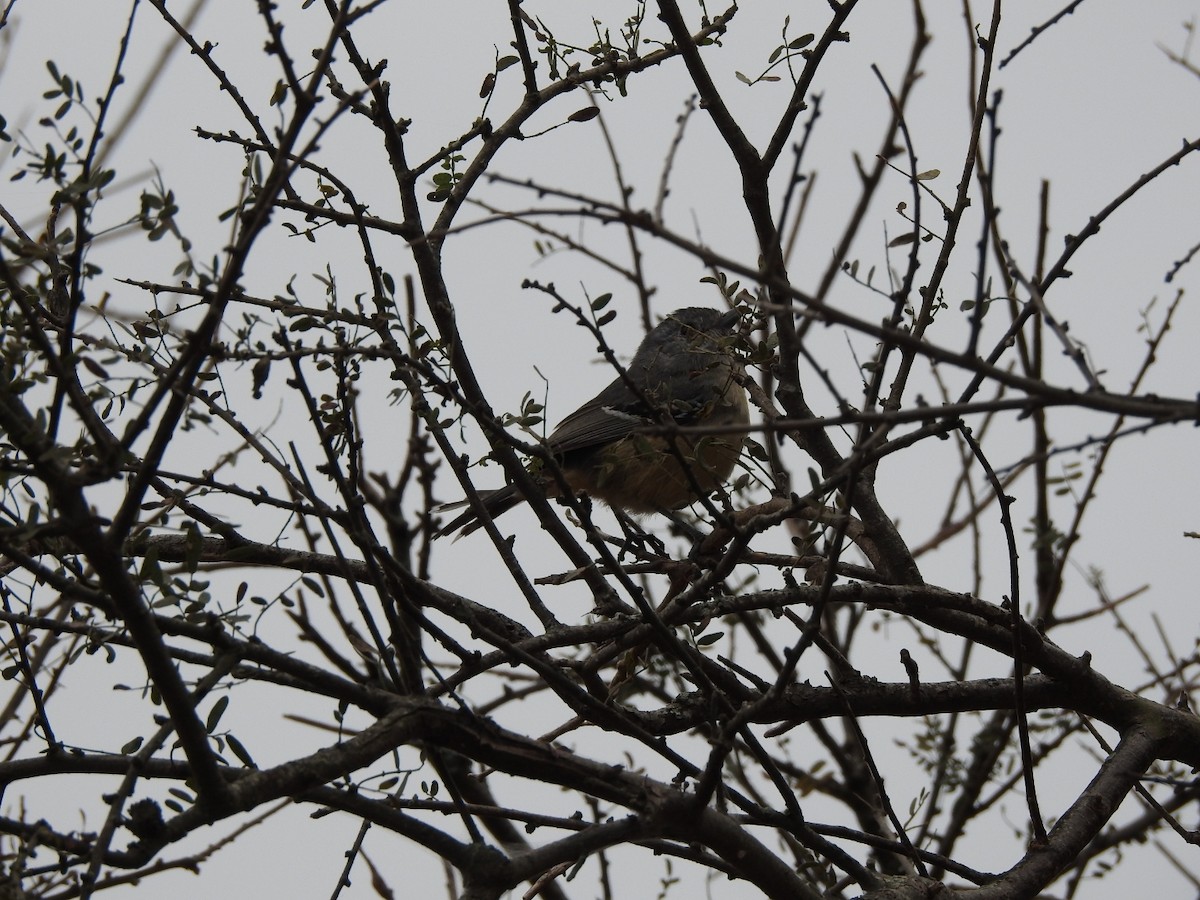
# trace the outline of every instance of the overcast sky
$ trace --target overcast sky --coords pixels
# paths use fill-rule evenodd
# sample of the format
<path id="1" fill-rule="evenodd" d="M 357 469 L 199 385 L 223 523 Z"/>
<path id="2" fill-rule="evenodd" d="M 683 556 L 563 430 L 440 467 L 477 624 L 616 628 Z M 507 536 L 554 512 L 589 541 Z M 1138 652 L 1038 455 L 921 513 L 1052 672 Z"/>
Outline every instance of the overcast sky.
<path id="1" fill-rule="evenodd" d="M 1186 0 L 1089 0 L 994 74 L 993 88 L 1003 91 L 997 184 L 1013 258 L 1032 272 L 1039 185 L 1051 181 L 1051 254 L 1112 199 L 1187 140 L 1200 137 L 1200 78 L 1169 60 L 1163 48 L 1182 53 L 1200 5 Z M 528 230 L 495 224 L 453 237 L 446 246 L 447 273 L 466 342 L 499 410 L 515 411 L 528 391 L 545 401 L 553 424 L 612 377 L 595 360 L 595 343 L 563 316 L 550 316 L 548 298 L 520 288 L 523 278 L 553 281 L 575 301 L 613 291 L 620 315 L 609 331 L 612 345 L 631 352 L 641 335 L 632 292 L 614 273 L 571 252 L 539 258 Z M 1194 650 L 1200 547 L 1182 532 L 1200 530 L 1194 429 L 1178 428 L 1129 441 L 1113 455 L 1111 477 L 1077 561 L 1104 567 L 1113 595 L 1151 583 L 1151 592 L 1128 618 L 1151 635 L 1156 616 L 1184 654 Z M 1074 278 L 1054 288 L 1053 307 L 1089 350 L 1109 390 L 1123 390 L 1141 359 L 1137 330 L 1147 307 L 1157 316 L 1176 291 L 1200 288 L 1200 261 L 1167 285 L 1163 277 L 1200 239 L 1200 159 L 1189 159 L 1133 200 L 1073 261 Z M 888 103 L 870 64 L 896 89 L 911 42 L 910 5 L 889 0 L 862 3 L 849 24 L 851 41 L 834 49 L 814 86 L 823 105 L 804 170 L 819 173 L 810 209 L 788 268 L 800 289 L 815 289 L 856 194 L 855 153 L 869 161 L 877 146 Z M 426 157 L 469 127 L 482 108 L 478 86 L 511 39 L 504 3 L 449 0 L 438 3 L 386 3 L 359 36 L 372 58 L 387 58 L 397 111 L 411 119 L 409 157 Z M 231 148 L 198 139 L 194 130 L 245 129 L 237 111 L 194 55 L 176 53 L 111 161 L 124 179 L 157 171 L 179 198 L 186 228 L 216 253 L 230 232 L 216 217 L 236 202 L 242 158 Z M 17 4 L 4 36 L 0 112 L 38 148 L 49 58 L 96 96 L 109 77 L 127 3 L 28 0 Z M 329 896 L 357 824 L 336 815 L 311 824 L 295 809 L 287 843 L 268 825 L 205 865 L 203 877 L 167 875 L 148 889 L 156 897 Z M 929 185 L 948 198 L 954 191 L 969 130 L 967 64 L 970 42 L 960 3 L 932 0 L 925 5 L 933 40 L 909 120 L 919 169 L 941 169 Z M 756 255 L 735 169 L 703 112 L 690 119 L 675 165 L 665 217 L 678 232 L 752 264 Z M 826 2 L 749 0 L 722 47 L 705 55 L 731 106 L 760 147 L 790 89 L 788 82 L 743 86 L 735 74 L 761 72 L 789 14 L 789 37 L 825 28 Z M 636 206 L 653 203 L 663 159 L 691 90 L 681 66 L 674 62 L 631 81 L 629 98 L 599 99 Z M 618 194 L 598 127 L 595 122 L 570 125 L 504 149 L 494 171 L 611 200 Z M 346 297 L 368 289 L 353 236 L 323 235 L 317 249 L 277 227 L 261 241 L 245 286 L 270 296 L 295 272 L 299 292 L 319 299 L 318 275 L 328 263 Z M 278 75 L 260 52 L 266 37 L 251 2 L 209 2 L 194 28 L 256 109 L 265 109 Z M 321 161 L 345 177 L 379 217 L 401 217 L 382 150 L 365 125 L 347 118 L 322 141 Z M 644 247 L 657 312 L 720 302 L 697 261 L 648 241 Z M 1199 312 L 1186 302 L 1146 391 L 1193 397 L 1200 386 Z M 151 248 L 136 235 L 95 248 L 106 277 L 171 281 L 178 255 L 167 240 Z M 924 473 L 883 465 L 879 490 L 918 541 L 935 531 L 942 501 L 925 502 Z M 883 269 L 885 241 L 906 230 L 895 204 L 910 197 L 910 185 L 899 174 L 886 183 L 851 256 Z M 445 547 L 444 584 L 474 597 L 505 581 L 500 563 L 479 550 L 482 534 Z M 408 868 L 400 840 L 376 830 L 366 850 L 393 886 L 436 897 L 444 877 L 426 858 Z M 129 84 L 118 94 L 115 119 L 121 118 L 170 34 L 151 7 L 143 4 L 130 48 Z M 1067 649 L 1096 652 L 1109 676 L 1131 686 L 1145 679 L 1142 660 L 1106 621 Z M 867 338 L 817 328 L 808 347 L 848 390 L 873 344 Z M 386 379 L 380 377 L 365 426 L 369 467 L 387 472 L 393 456 Z M 321 5 L 281 0 L 279 13 L 299 60 L 323 37 Z M 524 8 L 553 24 L 559 37 L 588 44 L 592 4 L 529 1 Z M 1003 57 L 1062 4 L 1026 1 L 1006 3 L 999 45 Z M 563 570 L 525 510 L 505 525 L 519 532 L 533 575 Z M 21 161 L 6 160 L 3 203 L 28 222 L 44 207 L 45 186 L 7 180 Z M 623 253 L 624 236 L 594 224 L 560 221 L 551 223 L 601 249 Z M 833 296 L 867 320 L 888 311 L 882 300 L 847 282 Z M 1088 898 L 1134 896 L 1144 872 L 1133 869 L 1087 888 Z M 965 590 L 960 554 L 924 560 L 928 579 Z M 944 283 L 951 310 L 974 292 L 968 253 Z M 502 74 L 488 115 L 501 118 L 520 97 L 516 67 Z M 1103 420 L 1082 416 L 1063 420 L 1055 439 L 1067 444 L 1107 428 Z M 96 224 L 117 223 L 137 209 L 137 190 L 114 192 Z M 531 192 L 494 185 L 479 196 L 516 210 L 539 202 Z M 143 311 L 148 298 L 106 279 L 114 310 Z M 587 102 L 579 92 L 561 99 L 533 123 L 547 128 Z M 565 588 L 554 598 L 563 617 L 587 614 L 587 595 Z M 394 276 L 413 271 L 400 241 L 381 240 Z M 1162 865 L 1153 876 L 1169 897 L 1191 889 Z M 1027 448 L 1024 436 L 1009 449 L 995 442 L 996 465 L 1015 462 Z M 1094 606 L 1095 598 L 1075 573 L 1075 611 Z M 344 897 L 374 897 L 364 868 Z M 634 7 L 603 3 L 613 30 Z M 1062 384 L 1083 387 L 1065 362 L 1055 370 Z M 972 11 L 984 31 L 991 8 L 975 0 Z M 272 435 L 282 444 L 296 425 L 283 418 Z M 467 429 L 463 449 L 478 454 L 484 443 Z M 276 394 L 262 421 L 280 417 L 284 401 Z M 715 883 L 712 896 L 738 897 L 737 888 Z M 101 669 L 95 703 L 111 697 Z M 495 467 L 479 474 L 480 485 L 503 479 Z M 648 35 L 663 35 L 651 16 Z M 449 482 L 443 500 L 458 499 Z"/>

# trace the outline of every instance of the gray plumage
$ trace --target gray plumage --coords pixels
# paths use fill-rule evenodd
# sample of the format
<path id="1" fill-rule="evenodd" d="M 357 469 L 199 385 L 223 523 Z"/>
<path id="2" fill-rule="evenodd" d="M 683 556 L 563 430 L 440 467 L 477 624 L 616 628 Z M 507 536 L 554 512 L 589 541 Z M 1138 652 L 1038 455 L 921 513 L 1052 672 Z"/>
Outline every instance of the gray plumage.
<path id="1" fill-rule="evenodd" d="M 740 314 L 693 307 L 674 311 L 646 335 L 626 370 L 591 400 L 566 417 L 545 441 L 558 463 L 569 486 L 634 513 L 682 507 L 698 497 L 696 487 L 707 494 L 727 479 L 740 452 L 743 436 L 739 434 L 671 438 L 643 433 L 647 427 L 672 423 L 682 427 L 701 424 L 743 424 L 749 421 L 745 393 L 734 377 L 740 370 L 730 347 L 732 333 Z M 522 501 L 512 485 L 480 494 L 484 505 L 492 519 Z M 470 509 L 445 525 L 438 534 L 473 532 L 482 524 Z M 560 494 L 554 479 L 544 474 L 542 482 L 548 496 Z"/>

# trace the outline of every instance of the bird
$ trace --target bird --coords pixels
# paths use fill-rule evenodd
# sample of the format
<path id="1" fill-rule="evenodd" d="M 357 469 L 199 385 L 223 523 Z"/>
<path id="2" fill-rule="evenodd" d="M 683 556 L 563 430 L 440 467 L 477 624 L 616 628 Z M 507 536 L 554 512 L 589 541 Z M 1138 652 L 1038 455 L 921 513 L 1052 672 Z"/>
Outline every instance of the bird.
<path id="1" fill-rule="evenodd" d="M 733 426 L 749 424 L 747 397 L 738 379 L 743 370 L 731 344 L 740 313 L 689 306 L 670 313 L 645 336 L 628 367 L 603 390 L 563 419 L 544 442 L 570 488 L 630 513 L 643 514 L 681 508 L 716 489 L 728 479 L 740 455 L 745 434 L 719 432 L 698 435 L 647 433 L 656 426 Z M 479 494 L 487 519 L 493 519 L 524 501 L 512 484 Z M 484 520 L 471 508 L 442 526 L 436 535 L 467 535 L 481 527 Z M 545 469 L 530 469 L 548 497 L 561 496 L 559 482 Z M 467 505 L 465 500 L 442 509 Z"/>

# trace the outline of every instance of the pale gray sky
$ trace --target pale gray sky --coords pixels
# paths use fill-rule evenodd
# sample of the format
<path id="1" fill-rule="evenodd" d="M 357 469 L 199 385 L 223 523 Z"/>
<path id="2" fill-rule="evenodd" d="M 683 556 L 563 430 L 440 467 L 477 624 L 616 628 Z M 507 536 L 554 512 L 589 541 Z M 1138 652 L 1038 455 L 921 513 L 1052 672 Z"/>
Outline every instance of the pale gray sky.
<path id="1" fill-rule="evenodd" d="M 1051 255 L 1097 211 L 1200 130 L 1200 79 L 1169 61 L 1159 45 L 1180 51 L 1200 6 L 1193 0 L 1088 0 L 993 77 L 1004 92 L 997 181 L 1005 231 L 1018 264 L 1032 270 L 1039 183 L 1051 181 Z M 553 281 L 574 301 L 611 291 L 622 314 L 608 331 L 612 345 L 630 352 L 640 336 L 630 288 L 618 276 L 569 252 L 538 259 L 531 233 L 512 225 L 490 225 L 452 238 L 446 248 L 447 271 L 467 346 L 499 410 L 515 411 L 526 392 L 547 393 L 548 419 L 554 423 L 610 379 L 587 335 L 563 316 L 549 316 L 547 297 L 520 289 L 523 278 Z M 1182 655 L 1195 649 L 1200 549 L 1182 533 L 1199 529 L 1195 430 L 1181 427 L 1126 441 L 1112 456 L 1109 477 L 1076 560 L 1103 568 L 1114 596 L 1150 583 L 1149 595 L 1127 612 L 1133 628 L 1152 636 L 1155 616 Z M 1075 277 L 1056 286 L 1049 302 L 1091 353 L 1109 389 L 1123 389 L 1141 359 L 1137 329 L 1148 306 L 1155 321 L 1177 289 L 1200 289 L 1200 261 L 1166 285 L 1163 276 L 1200 238 L 1200 158 L 1167 173 L 1127 206 L 1072 262 Z M 790 269 L 797 286 L 815 288 L 857 192 L 853 153 L 868 159 L 876 151 L 888 104 L 870 65 L 896 87 L 911 43 L 910 5 L 863 2 L 849 23 L 851 42 L 835 47 L 816 82 L 823 109 L 804 168 L 820 174 Z M 389 60 L 396 109 L 411 120 L 409 157 L 427 156 L 466 129 L 482 107 L 478 87 L 511 38 L 503 3 L 384 3 L 359 37 L 366 52 Z M 236 202 L 241 155 L 197 138 L 194 129 L 247 131 L 236 110 L 195 56 L 177 53 L 114 159 L 123 177 L 158 169 L 180 200 L 187 229 L 211 255 L 229 233 L 215 217 Z M 51 86 L 44 62 L 52 58 L 94 97 L 108 79 L 127 4 L 29 0 L 15 7 L 0 72 L 0 112 L 39 148 L 40 94 Z M 288 828 L 269 822 L 205 864 L 202 877 L 168 873 L 144 890 L 173 897 L 329 896 L 358 824 L 338 815 L 313 822 L 301 808 L 287 812 Z M 960 4 L 934 0 L 925 5 L 932 40 L 909 121 L 920 169 L 941 169 L 931 188 L 951 197 L 968 136 L 966 63 L 970 46 Z M 668 226 L 752 264 L 754 246 L 734 167 L 704 113 L 688 123 L 666 208 Z M 745 87 L 734 74 L 760 72 L 788 14 L 791 36 L 825 28 L 828 3 L 749 0 L 723 44 L 705 57 L 734 112 L 760 146 L 790 89 L 788 82 Z M 637 205 L 651 205 L 677 116 L 692 91 L 680 64 L 673 63 L 631 80 L 629 98 L 600 103 Z M 503 150 L 494 171 L 612 200 L 618 194 L 595 122 L 571 125 Z M 246 281 L 251 290 L 274 295 L 293 272 L 299 293 L 320 296 L 314 275 L 330 265 L 346 298 L 368 289 L 353 236 L 325 234 L 316 246 L 276 228 L 262 240 Z M 260 51 L 266 38 L 252 3 L 211 2 L 195 27 L 255 109 L 264 110 L 278 75 Z M 321 161 L 345 178 L 378 216 L 400 218 L 379 142 L 365 125 L 347 117 L 322 142 Z M 921 457 L 928 470 L 911 472 L 912 456 L 881 466 L 878 489 L 915 544 L 936 531 L 943 495 L 930 502 L 928 483 L 950 459 L 948 445 Z M 507 576 L 478 535 L 438 549 L 444 585 L 528 618 L 509 596 Z M 642 245 L 658 311 L 720 302 L 695 260 L 647 240 Z M 262 689 L 261 706 L 230 710 L 267 761 L 320 746 L 329 738 L 282 721 L 293 699 Z M 1200 311 L 1186 301 L 1146 390 L 1191 397 L 1200 385 Z M 377 828 L 365 848 L 389 884 L 419 897 L 444 894 L 444 875 L 432 859 Z M 1110 677 L 1133 687 L 1146 678 L 1138 653 L 1104 620 L 1056 635 L 1073 652 L 1093 651 Z M 136 237 L 100 246 L 93 255 L 109 276 L 169 281 L 178 256 L 166 241 L 151 248 Z M 885 239 L 908 230 L 894 208 L 912 192 L 898 173 L 885 183 L 851 256 L 883 271 Z M 106 745 L 115 718 L 136 732 L 143 715 L 135 695 L 112 695 L 109 669 L 97 659 L 88 702 L 113 710 L 72 737 L 82 745 Z M 871 354 L 870 339 L 814 328 L 807 346 L 853 400 L 857 362 Z M 393 452 L 389 382 L 380 377 L 364 395 L 370 468 L 388 471 Z M 150 5 L 143 4 L 131 50 L 130 87 L 117 94 L 118 118 L 169 34 Z M 504 521 L 534 576 L 569 568 L 525 510 Z M 529 1 L 524 8 L 552 22 L 560 38 L 588 43 L 592 4 Z M 1006 3 L 999 45 L 1003 56 L 1061 4 Z M 322 39 L 324 12 L 291 0 L 279 4 L 286 37 L 298 50 Z M 1135 897 L 1148 871 L 1138 863 L 1084 889 L 1089 898 Z M 3 203 L 21 216 L 43 208 L 45 190 L 29 180 L 7 183 L 15 164 L 6 160 Z M 960 546 L 923 561 L 928 580 L 966 590 Z M 617 229 L 562 219 L 549 223 L 621 256 L 625 238 Z M 885 302 L 847 281 L 835 289 L 836 300 L 868 320 L 885 316 Z M 1055 439 L 1065 444 L 1105 430 L 1102 418 L 1079 415 L 1057 421 Z M 969 252 L 944 281 L 951 313 L 973 292 Z M 488 114 L 501 119 L 520 96 L 519 69 L 503 72 Z M 654 896 L 662 862 L 642 856 L 628 897 Z M 479 196 L 512 209 L 537 203 L 531 192 L 484 185 Z M 1044 806 L 1052 816 L 1078 787 L 1071 772 L 1045 786 Z M 978 836 L 970 863 L 984 869 L 1012 860 L 1007 839 L 991 858 L 988 836 Z M 585 593 L 565 587 L 551 596 L 566 620 L 588 613 Z M 1155 858 L 1154 878 L 1165 896 L 1184 896 L 1195 889 Z M 64 828 L 75 809 L 102 810 L 91 783 L 76 797 L 59 797 Z M 137 193 L 116 193 L 97 224 L 118 221 L 136 210 Z M 395 276 L 413 271 L 399 239 L 376 244 Z M 576 92 L 534 120 L 547 128 L 587 102 Z M 1074 572 L 1065 614 L 1094 606 L 1095 596 Z M 140 312 L 147 298 L 108 281 L 113 308 Z M 997 466 L 1013 462 L 1028 450 L 1023 431 L 1009 451 L 1001 439 L 990 445 Z M 270 432 L 277 442 L 308 438 L 302 424 L 284 414 Z M 1004 593 L 1002 555 L 986 571 L 991 600 Z M 361 861 L 346 898 L 375 896 Z M 894 644 L 870 674 L 900 679 Z M 713 883 L 711 897 L 748 897 L 743 886 Z M 1065 359 L 1054 370 L 1059 383 L 1083 387 Z M 604 4 L 614 30 L 634 5 Z M 188 451 L 221 447 L 225 438 L 198 436 Z M 878 746 L 887 745 L 888 722 L 867 725 Z M 265 425 L 281 412 L 268 401 L 257 410 Z M 1019 494 L 1013 516 L 1023 525 L 1031 513 Z M 480 471 L 480 485 L 503 478 L 494 467 Z M 971 217 L 959 241 L 974 242 L 978 229 Z M 484 443 L 469 431 L 465 451 L 479 453 Z M 982 664 L 998 675 L 1008 670 L 998 656 Z M 974 17 L 985 22 L 991 7 L 974 0 Z M 245 372 L 232 374 L 231 391 L 250 384 Z M 589 896 L 586 868 L 572 895 Z M 264 624 L 285 640 L 286 622 Z M 835 411 L 817 390 L 813 406 Z M 457 487 L 447 482 L 443 499 L 458 499 Z M 651 15 L 647 33 L 663 34 Z"/>

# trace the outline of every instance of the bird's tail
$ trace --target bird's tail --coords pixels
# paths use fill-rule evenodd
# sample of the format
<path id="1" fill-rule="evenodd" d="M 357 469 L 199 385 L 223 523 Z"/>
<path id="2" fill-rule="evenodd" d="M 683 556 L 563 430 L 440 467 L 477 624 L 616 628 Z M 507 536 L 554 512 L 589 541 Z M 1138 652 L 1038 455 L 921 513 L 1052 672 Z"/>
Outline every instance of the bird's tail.
<path id="1" fill-rule="evenodd" d="M 511 484 L 502 488 L 479 492 L 479 498 L 488 519 L 493 519 L 519 504 L 523 499 Z M 435 533 L 435 537 L 441 537 L 458 532 L 456 539 L 468 535 L 482 527 L 484 519 L 478 514 L 476 508 L 470 507 L 444 525 Z M 438 511 L 447 511 L 470 506 L 470 502 L 465 500 L 439 506 Z"/>

